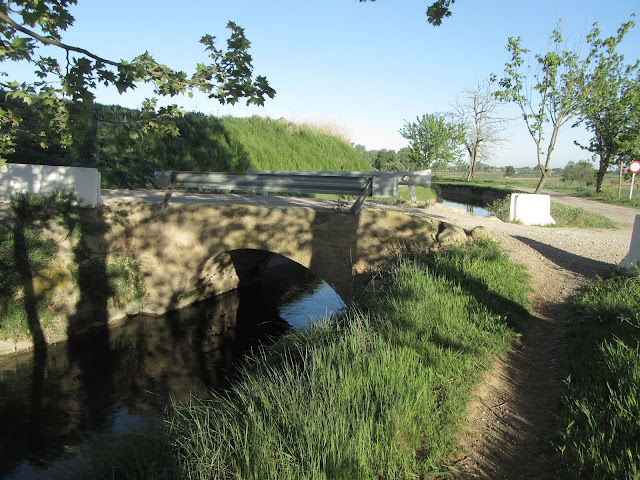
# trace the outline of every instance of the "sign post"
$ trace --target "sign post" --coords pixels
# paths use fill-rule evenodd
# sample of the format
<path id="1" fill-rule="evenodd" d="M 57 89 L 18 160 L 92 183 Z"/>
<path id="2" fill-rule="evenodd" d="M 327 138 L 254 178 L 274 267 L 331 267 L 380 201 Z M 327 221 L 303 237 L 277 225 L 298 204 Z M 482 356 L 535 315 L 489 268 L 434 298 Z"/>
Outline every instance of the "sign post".
<path id="1" fill-rule="evenodd" d="M 629 197 L 630 201 L 631 200 L 633 196 L 633 191 L 635 184 L 636 179 L 636 175 L 640 170 L 640 161 L 632 161 L 629 167 L 629 170 L 632 174 L 632 179 L 630 192 Z"/>

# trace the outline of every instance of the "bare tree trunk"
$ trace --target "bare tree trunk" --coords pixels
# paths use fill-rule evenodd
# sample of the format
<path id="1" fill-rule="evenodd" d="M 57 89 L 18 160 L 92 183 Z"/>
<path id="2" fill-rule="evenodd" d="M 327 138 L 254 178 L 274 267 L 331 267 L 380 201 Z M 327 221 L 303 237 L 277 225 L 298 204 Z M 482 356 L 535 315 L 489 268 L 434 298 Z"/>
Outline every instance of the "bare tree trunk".
<path id="1" fill-rule="evenodd" d="M 469 181 L 473 180 L 475 172 L 476 160 L 477 159 L 471 158 L 467 177 L 467 181 Z"/>
<path id="2" fill-rule="evenodd" d="M 540 180 L 538 184 L 534 193 L 537 194 L 541 193 L 547 180 L 551 177 L 551 170 L 549 169 L 543 169 L 542 172 Z"/>

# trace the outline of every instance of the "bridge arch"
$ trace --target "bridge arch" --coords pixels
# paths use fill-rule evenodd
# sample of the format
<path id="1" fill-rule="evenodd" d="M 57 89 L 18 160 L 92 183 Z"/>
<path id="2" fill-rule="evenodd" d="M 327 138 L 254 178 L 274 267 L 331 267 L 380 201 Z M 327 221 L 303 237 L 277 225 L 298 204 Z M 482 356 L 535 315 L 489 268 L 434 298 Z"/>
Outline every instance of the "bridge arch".
<path id="1" fill-rule="evenodd" d="M 307 272 L 315 278 L 325 281 L 319 274 L 311 269 L 312 265 L 301 263 L 307 258 L 292 258 L 277 252 L 246 248 L 239 248 L 233 250 L 220 253 L 205 262 L 199 275 L 198 285 L 207 290 L 205 294 L 211 296 L 250 284 L 257 277 L 269 270 L 290 263 Z"/>
<path id="2" fill-rule="evenodd" d="M 296 207 L 270 207 L 239 205 L 196 205 L 174 204 L 167 208 L 146 204 L 138 204 L 112 208 L 109 221 L 108 245 L 113 250 L 125 248 L 139 260 L 147 294 L 140 311 L 159 314 L 235 288 L 238 282 L 236 266 L 230 252 L 243 251 L 272 252 L 286 257 L 307 268 L 331 286 L 348 305 L 359 286 L 380 263 L 394 254 L 398 246 L 413 243 L 428 245 L 435 244 L 443 223 L 431 218 L 420 218 L 388 211 L 364 210 L 358 215 L 349 215 L 329 209 L 319 210 Z"/>

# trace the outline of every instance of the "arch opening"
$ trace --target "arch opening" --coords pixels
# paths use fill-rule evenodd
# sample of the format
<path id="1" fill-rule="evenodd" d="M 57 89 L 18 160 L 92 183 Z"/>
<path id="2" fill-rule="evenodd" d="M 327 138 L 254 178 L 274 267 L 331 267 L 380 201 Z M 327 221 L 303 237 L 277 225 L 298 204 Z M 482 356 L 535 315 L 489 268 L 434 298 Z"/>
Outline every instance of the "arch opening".
<path id="1" fill-rule="evenodd" d="M 279 316 L 292 327 L 299 328 L 314 319 L 319 320 L 326 316 L 340 314 L 347 305 L 334 289 L 308 268 L 289 258 L 274 252 L 254 249 L 238 249 L 220 254 L 210 260 L 203 270 L 201 280 L 209 291 L 222 293 L 236 289 L 241 296 L 255 296 L 255 302 L 248 301 L 247 304 L 277 305 Z"/>

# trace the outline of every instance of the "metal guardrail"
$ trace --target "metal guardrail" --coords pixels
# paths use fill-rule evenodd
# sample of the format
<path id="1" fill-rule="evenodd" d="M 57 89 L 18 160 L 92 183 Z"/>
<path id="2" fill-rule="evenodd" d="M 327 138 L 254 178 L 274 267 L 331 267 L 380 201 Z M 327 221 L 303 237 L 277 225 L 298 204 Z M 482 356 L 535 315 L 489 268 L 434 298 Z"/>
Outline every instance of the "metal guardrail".
<path id="1" fill-rule="evenodd" d="M 419 171 L 400 171 L 394 172 L 368 171 L 328 171 L 324 172 L 310 171 L 266 171 L 249 169 L 247 173 L 254 174 L 266 173 L 286 176 L 299 175 L 304 175 L 327 174 L 339 176 L 362 176 L 374 178 L 374 185 L 376 182 L 376 178 L 398 178 L 398 185 L 408 186 L 410 191 L 411 201 L 416 202 L 417 198 L 414 186 L 421 186 L 431 188 L 431 181 L 432 173 L 431 169 Z M 383 195 L 377 195 L 375 190 L 371 196 L 384 197 Z"/>
<path id="2" fill-rule="evenodd" d="M 250 170 L 248 174 L 240 174 L 209 172 L 181 172 L 171 171 L 155 172 L 155 182 L 157 187 L 167 189 L 162 205 L 168 205 L 174 188 L 186 188 L 228 190 L 299 193 L 318 193 L 359 196 L 350 211 L 357 214 L 368 196 L 387 198 L 397 198 L 399 184 L 424 184 L 427 175 L 421 175 L 416 180 L 413 172 L 353 172 L 301 171 L 262 171 Z M 407 181 L 407 173 L 415 178 Z M 430 185 L 430 171 L 427 179 Z"/>

